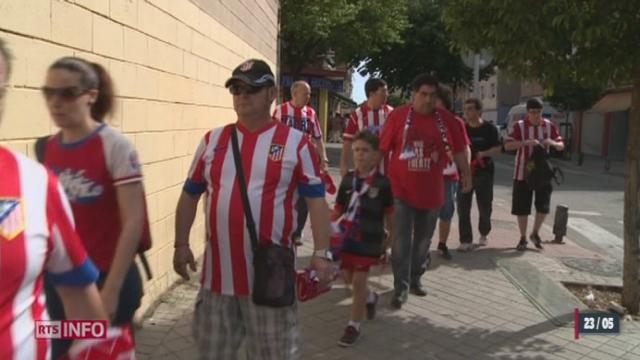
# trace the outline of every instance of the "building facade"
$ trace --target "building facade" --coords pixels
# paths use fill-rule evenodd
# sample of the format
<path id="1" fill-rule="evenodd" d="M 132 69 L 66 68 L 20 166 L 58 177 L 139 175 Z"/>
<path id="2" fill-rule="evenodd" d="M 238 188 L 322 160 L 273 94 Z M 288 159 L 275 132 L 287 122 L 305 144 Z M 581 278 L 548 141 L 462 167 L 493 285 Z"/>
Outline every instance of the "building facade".
<path id="1" fill-rule="evenodd" d="M 40 93 L 47 67 L 59 57 L 73 55 L 100 63 L 108 69 L 115 83 L 117 96 L 116 112 L 108 122 L 126 135 L 138 150 L 143 164 L 148 205 L 154 246 L 147 254 L 155 278 L 145 283 L 145 295 L 139 316 L 165 290 L 177 279 L 172 267 L 175 208 L 195 148 L 207 130 L 236 120 L 231 97 L 223 85 L 232 69 L 244 59 L 255 57 L 265 59 L 276 71 L 279 0 L 4 0 L 0 5 L 0 37 L 6 41 L 14 55 L 14 64 L 3 123 L 0 128 L 0 142 L 4 145 L 34 157 L 33 144 L 35 138 L 55 131 Z M 202 255 L 205 235 L 201 210 L 190 236 L 196 256 Z"/>

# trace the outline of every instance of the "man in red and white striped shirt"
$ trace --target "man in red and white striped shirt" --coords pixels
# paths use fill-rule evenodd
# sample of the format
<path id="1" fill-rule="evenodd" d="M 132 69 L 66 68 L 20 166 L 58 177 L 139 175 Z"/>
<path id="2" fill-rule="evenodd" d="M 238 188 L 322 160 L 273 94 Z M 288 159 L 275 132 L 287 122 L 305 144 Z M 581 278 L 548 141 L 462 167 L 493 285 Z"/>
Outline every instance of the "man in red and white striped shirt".
<path id="1" fill-rule="evenodd" d="M 277 106 L 272 116 L 274 121 L 279 121 L 306 134 L 311 142 L 316 147 L 318 155 L 320 155 L 323 167 L 326 167 L 327 161 L 320 122 L 314 109 L 308 104 L 311 93 L 311 89 L 308 83 L 302 80 L 294 82 L 291 86 L 291 100 L 283 103 Z"/>
<path id="2" fill-rule="evenodd" d="M 377 78 L 370 78 L 365 84 L 365 90 L 367 97 L 367 101 L 357 108 L 350 116 L 345 130 L 343 134 L 343 144 L 340 162 L 340 171 L 342 176 L 346 175 L 350 167 L 351 144 L 354 137 L 357 132 L 364 129 L 368 129 L 379 136 L 387 118 L 393 109 L 392 107 L 386 104 L 388 93 L 387 85 L 384 80 Z M 382 174 L 386 174 L 386 170 L 388 166 L 388 158 L 386 155 L 381 161 L 379 169 Z"/>
<path id="3" fill-rule="evenodd" d="M 45 270 L 51 278 L 66 308 L 68 319 L 107 319 L 95 283 L 98 276 L 98 271 L 86 254 L 81 242 L 74 230 L 74 225 L 69 204 L 55 176 L 37 163 L 21 155 L 0 146 L 0 168 L 2 172 L 0 179 L 0 283 L 2 287 L 0 294 L 0 359 L 33 359 L 42 360 L 50 358 L 50 342 L 46 339 L 35 338 L 35 321 L 49 319 L 46 308 L 43 286 Z M 9 71 L 9 53 L 0 38 L 0 118 L 2 112 Z"/>
<path id="4" fill-rule="evenodd" d="M 506 140 L 505 150 L 517 150 L 513 179 L 512 214 L 517 216 L 520 233 L 520 239 L 516 249 L 521 251 L 525 250 L 527 245 L 526 233 L 534 192 L 536 212 L 533 229 L 530 238 L 537 248 L 542 249 L 541 240 L 538 234 L 541 226 L 550 209 L 550 201 L 552 190 L 551 183 L 535 191 L 530 188 L 525 179 L 525 167 L 533 152 L 534 146 L 543 146 L 547 152 L 551 146 L 560 151 L 564 148 L 564 144 L 555 124 L 541 116 L 543 105 L 540 100 L 534 98 L 527 101 L 526 106 L 528 116 L 514 124 L 512 132 Z"/>
<path id="5" fill-rule="evenodd" d="M 238 181 L 231 142 L 233 126 L 229 125 L 211 130 L 206 134 L 198 147 L 177 207 L 174 270 L 188 280 L 187 264 L 195 271 L 195 262 L 189 246 L 189 234 L 201 194 L 205 194 L 206 246 L 201 282 L 202 286 L 196 304 L 194 320 L 194 334 L 203 358 L 237 359 L 241 342 L 246 337 L 247 358 L 260 358 L 289 359 L 297 356 L 295 306 L 275 308 L 255 305 L 250 298 L 253 282 L 253 251 L 245 219 L 241 191 L 247 191 L 250 205 L 260 241 L 273 243 L 286 247 L 292 247 L 292 236 L 296 222 L 295 204 L 299 197 L 305 197 L 309 209 L 316 250 L 310 264 L 318 271 L 323 284 L 329 281 L 330 267 L 326 257 L 329 241 L 329 212 L 324 196 L 324 186 L 320 177 L 317 152 L 303 133 L 271 119 L 270 106 L 276 96 L 275 80 L 269 66 L 261 60 L 248 60 L 237 67 L 226 84 L 233 96 L 234 108 L 238 117 L 236 125 L 243 169 L 248 189 L 241 189 Z"/>
<path id="6" fill-rule="evenodd" d="M 306 134 L 311 143 L 315 146 L 319 155 L 319 160 L 322 165 L 322 171 L 327 172 L 328 160 L 326 156 L 319 120 L 314 109 L 308 104 L 310 97 L 311 89 L 307 82 L 300 80 L 295 82 L 291 86 L 291 100 L 283 103 L 277 106 L 273 114 L 272 119 L 283 123 Z M 302 234 L 308 215 L 308 211 L 305 200 L 302 196 L 296 204 L 296 210 L 298 213 L 298 220 L 293 235 L 294 242 L 297 246 L 302 245 Z"/>

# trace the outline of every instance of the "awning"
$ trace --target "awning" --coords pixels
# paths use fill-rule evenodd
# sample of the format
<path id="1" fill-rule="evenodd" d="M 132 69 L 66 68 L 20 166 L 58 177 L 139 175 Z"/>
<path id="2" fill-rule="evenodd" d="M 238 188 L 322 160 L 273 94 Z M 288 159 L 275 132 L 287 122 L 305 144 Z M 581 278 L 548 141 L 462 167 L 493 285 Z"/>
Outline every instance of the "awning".
<path id="1" fill-rule="evenodd" d="M 605 95 L 592 107 L 591 111 L 606 113 L 610 112 L 625 111 L 631 108 L 631 91 L 626 91 L 622 92 L 610 93 Z"/>

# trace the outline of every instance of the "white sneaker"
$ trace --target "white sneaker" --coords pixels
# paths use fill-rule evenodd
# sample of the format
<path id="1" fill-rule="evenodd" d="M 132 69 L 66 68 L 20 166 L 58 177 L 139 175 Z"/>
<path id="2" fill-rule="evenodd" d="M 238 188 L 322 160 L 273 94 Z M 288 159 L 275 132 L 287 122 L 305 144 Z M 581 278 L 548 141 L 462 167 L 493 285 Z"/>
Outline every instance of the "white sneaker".
<path id="1" fill-rule="evenodd" d="M 479 240 L 479 245 L 482 246 L 486 246 L 488 241 L 487 237 L 485 236 L 481 236 Z"/>
<path id="2" fill-rule="evenodd" d="M 467 252 L 473 250 L 473 245 L 470 243 L 461 243 L 457 250 L 457 251 L 462 252 Z"/>

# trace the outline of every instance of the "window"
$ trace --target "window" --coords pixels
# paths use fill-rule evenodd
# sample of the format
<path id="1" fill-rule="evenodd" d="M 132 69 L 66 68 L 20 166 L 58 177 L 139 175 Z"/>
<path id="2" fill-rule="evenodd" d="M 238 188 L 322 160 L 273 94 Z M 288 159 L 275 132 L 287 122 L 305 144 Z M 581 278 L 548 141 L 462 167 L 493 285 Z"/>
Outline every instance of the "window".
<path id="1" fill-rule="evenodd" d="M 494 98 L 496 97 L 496 85 L 497 84 L 493 83 L 491 85 L 491 97 Z"/>
<path id="2" fill-rule="evenodd" d="M 480 88 L 480 98 L 483 99 L 485 98 L 485 90 L 484 85 L 481 85 Z"/>

